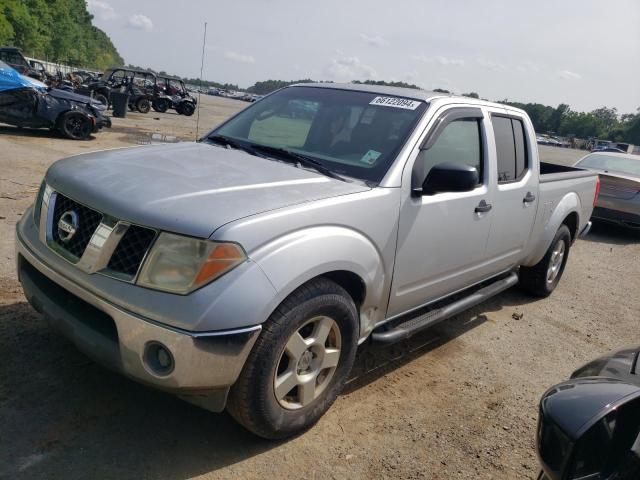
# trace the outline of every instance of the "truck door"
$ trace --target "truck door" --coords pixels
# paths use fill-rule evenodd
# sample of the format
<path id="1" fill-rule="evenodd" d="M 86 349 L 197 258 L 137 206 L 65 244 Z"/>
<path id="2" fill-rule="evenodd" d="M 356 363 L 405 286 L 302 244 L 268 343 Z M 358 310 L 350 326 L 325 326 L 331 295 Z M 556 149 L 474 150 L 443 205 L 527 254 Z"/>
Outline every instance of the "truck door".
<path id="1" fill-rule="evenodd" d="M 498 269 L 508 268 L 520 262 L 533 227 L 538 203 L 538 171 L 534 168 L 536 155 L 535 135 L 533 129 L 523 117 L 496 109 L 490 112 L 491 124 L 494 138 L 497 169 L 497 181 L 495 186 L 492 224 L 486 253 Z"/>
<path id="2" fill-rule="evenodd" d="M 487 270 L 485 251 L 493 213 L 492 208 L 486 129 L 488 120 L 480 108 L 451 106 L 439 111 L 413 161 L 408 162 L 402 181 L 403 199 L 400 210 L 397 250 L 389 306 L 387 315 L 392 316 L 419 306 L 484 278 Z M 419 171 L 419 185 L 433 166 L 445 162 L 472 166 L 478 170 L 479 182 L 473 190 L 462 192 L 447 192 L 428 195 L 418 195 L 412 193 L 411 184 Z"/>

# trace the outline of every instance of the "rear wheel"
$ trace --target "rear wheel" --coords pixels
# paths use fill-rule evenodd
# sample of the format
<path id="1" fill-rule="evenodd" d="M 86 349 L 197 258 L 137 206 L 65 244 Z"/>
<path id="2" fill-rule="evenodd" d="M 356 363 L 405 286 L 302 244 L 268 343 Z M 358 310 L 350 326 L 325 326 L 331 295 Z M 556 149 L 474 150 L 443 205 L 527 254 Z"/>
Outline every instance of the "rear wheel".
<path id="1" fill-rule="evenodd" d="M 358 331 L 357 309 L 352 299 L 342 287 L 326 279 L 317 279 L 299 288 L 285 300 L 265 323 L 262 333 L 256 342 L 239 378 L 231 390 L 227 407 L 232 416 L 247 429 L 262 437 L 271 439 L 282 438 L 294 435 L 312 426 L 330 407 L 342 389 L 353 364 L 357 347 Z"/>
<path id="2" fill-rule="evenodd" d="M 140 113 L 144 113 L 145 114 L 149 112 L 151 107 L 151 105 L 150 101 L 146 98 L 140 98 L 136 103 L 136 108 Z"/>
<path id="3" fill-rule="evenodd" d="M 83 140 L 88 139 L 92 131 L 93 126 L 89 118 L 85 117 L 83 114 L 76 112 L 67 112 L 61 116 L 58 121 L 58 130 L 67 138 L 75 140 Z"/>
<path id="4" fill-rule="evenodd" d="M 550 246 L 545 255 L 538 264 L 531 267 L 521 267 L 519 273 L 519 279 L 521 287 L 528 292 L 536 296 L 543 297 L 550 295 L 557 285 L 563 273 L 568 257 L 571 244 L 571 237 L 569 229 L 566 225 L 562 225 L 558 230 Z"/>

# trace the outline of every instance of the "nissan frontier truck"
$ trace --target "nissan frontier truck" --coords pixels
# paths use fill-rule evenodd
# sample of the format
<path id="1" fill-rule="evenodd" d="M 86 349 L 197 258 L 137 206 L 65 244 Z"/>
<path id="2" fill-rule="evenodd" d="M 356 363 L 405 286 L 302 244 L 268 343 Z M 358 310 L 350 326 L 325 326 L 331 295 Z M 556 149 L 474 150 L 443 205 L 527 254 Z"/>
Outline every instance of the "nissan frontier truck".
<path id="1" fill-rule="evenodd" d="M 250 105 L 196 142 L 126 148 L 79 155 L 55 162 L 48 170 L 34 205 L 16 226 L 17 269 L 26 296 L 35 309 L 91 358 L 136 380 L 216 412 L 225 410 L 252 432 L 267 439 L 291 436 L 313 425 L 333 403 L 347 379 L 359 345 L 365 342 L 396 343 L 516 285 L 541 298 L 557 287 L 574 241 L 588 230 L 598 184 L 597 173 L 540 162 L 532 122 L 522 110 L 485 101 L 420 90 L 349 84 L 306 84 L 284 88 Z"/>

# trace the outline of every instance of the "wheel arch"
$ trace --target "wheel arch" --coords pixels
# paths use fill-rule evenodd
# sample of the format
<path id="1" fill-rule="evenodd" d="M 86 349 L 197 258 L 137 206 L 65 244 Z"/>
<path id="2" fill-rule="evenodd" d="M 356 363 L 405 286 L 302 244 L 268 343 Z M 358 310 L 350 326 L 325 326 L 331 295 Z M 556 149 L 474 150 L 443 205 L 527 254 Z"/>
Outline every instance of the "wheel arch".
<path id="1" fill-rule="evenodd" d="M 569 192 L 559 201 L 551 213 L 541 233 L 539 242 L 532 252 L 522 263 L 523 266 L 532 266 L 538 263 L 544 256 L 550 246 L 557 231 L 562 225 L 566 225 L 570 231 L 572 244 L 577 239 L 580 222 L 581 202 L 579 196 L 573 192 Z"/>
<path id="2" fill-rule="evenodd" d="M 282 301 L 298 288 L 317 278 L 328 278 L 344 288 L 354 301 L 359 312 L 360 332 L 360 340 L 366 338 L 386 310 L 386 304 L 388 300 L 388 285 L 390 279 L 385 270 L 385 264 L 381 254 L 369 239 L 357 232 L 343 227 L 333 226 L 321 226 L 291 233 L 274 241 L 249 254 L 251 259 L 257 263 L 271 282 L 277 293 L 270 307 L 271 314 Z"/>

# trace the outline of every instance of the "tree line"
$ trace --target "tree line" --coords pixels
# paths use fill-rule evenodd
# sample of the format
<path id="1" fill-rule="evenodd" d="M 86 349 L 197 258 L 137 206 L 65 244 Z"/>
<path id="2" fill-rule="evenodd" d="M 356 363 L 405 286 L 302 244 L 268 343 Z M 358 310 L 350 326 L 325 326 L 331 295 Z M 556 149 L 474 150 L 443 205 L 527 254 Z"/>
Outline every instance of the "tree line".
<path id="1" fill-rule="evenodd" d="M 20 47 L 26 55 L 72 66 L 85 67 L 103 70 L 109 67 L 123 65 L 124 61 L 107 35 L 92 24 L 93 16 L 88 12 L 85 0 L 0 0 L 0 45 L 14 45 Z M 505 99 L 500 102 L 523 109 L 528 113 L 537 132 L 584 138 L 594 137 L 640 144 L 640 109 L 634 113 L 619 114 L 615 108 L 602 107 L 589 112 L 572 111 L 568 105 L 563 103 L 555 107 L 534 103 L 521 103 Z M 309 78 L 294 81 L 270 80 L 258 82 L 246 89 L 247 92 L 262 95 L 292 84 L 313 82 Z M 229 90 L 240 90 L 238 85 L 183 77 L 185 83 Z M 357 84 L 397 86 L 418 89 L 417 85 L 400 82 L 366 80 L 352 82 Z M 480 98 L 477 92 L 462 94 L 474 98 Z M 450 93 L 444 89 L 434 89 L 439 92 Z M 162 76 L 167 72 L 156 72 Z"/>
<path id="2" fill-rule="evenodd" d="M 0 46 L 9 45 L 20 47 L 25 55 L 63 64 L 99 69 L 103 69 L 116 65 L 122 65 L 124 62 L 107 34 L 92 24 L 93 17 L 87 10 L 85 0 L 0 0 Z"/>

